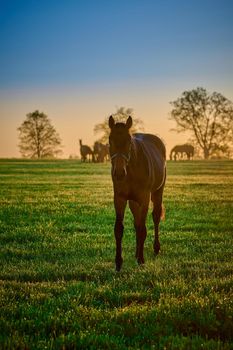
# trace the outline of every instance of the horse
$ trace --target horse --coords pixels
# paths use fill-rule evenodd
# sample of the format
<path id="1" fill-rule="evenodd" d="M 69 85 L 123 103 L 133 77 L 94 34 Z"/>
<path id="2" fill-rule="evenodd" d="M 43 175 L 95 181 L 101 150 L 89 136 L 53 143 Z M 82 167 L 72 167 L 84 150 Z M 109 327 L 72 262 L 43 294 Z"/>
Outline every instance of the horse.
<path id="1" fill-rule="evenodd" d="M 134 226 L 136 233 L 136 258 L 139 265 L 144 263 L 144 244 L 147 234 L 146 224 L 145 224 L 149 206 L 150 199 L 152 200 L 153 206 L 152 214 L 154 225 L 154 242 L 153 246 L 155 256 L 159 253 L 160 249 L 159 234 L 159 224 L 163 214 L 163 207 L 162 203 L 163 193 L 166 177 L 166 152 L 164 144 L 159 137 L 151 134 L 140 133 L 130 134 L 130 129 L 132 126 L 132 119 L 130 115 L 125 123 L 115 123 L 114 117 L 110 116 L 109 121 L 110 134 L 109 138 L 111 166 L 111 172 L 114 194 L 115 220 L 114 230 L 116 246 L 116 250 L 115 261 L 116 271 L 120 271 L 123 262 L 122 253 L 122 240 L 124 228 L 123 222 L 125 209 L 128 201 L 129 206 L 134 218 Z"/>
<path id="2" fill-rule="evenodd" d="M 101 143 L 97 141 L 94 144 L 93 151 L 94 149 L 93 153 L 95 157 L 95 161 L 99 162 L 103 162 L 108 159 L 109 153 L 109 145 L 106 145 Z"/>
<path id="3" fill-rule="evenodd" d="M 177 157 L 180 153 L 181 158 L 183 158 L 183 154 L 186 154 L 188 160 L 192 159 L 194 155 L 194 148 L 193 146 L 188 144 L 183 144 L 185 145 L 178 145 L 173 147 L 170 153 L 170 160 L 177 160 Z"/>
<path id="4" fill-rule="evenodd" d="M 86 161 L 88 154 L 89 156 L 89 163 L 90 161 L 90 156 L 92 156 L 92 161 L 93 159 L 93 152 L 89 146 L 85 145 L 82 144 L 82 140 L 81 139 L 79 140 L 80 148 L 81 159 L 84 163 Z"/>

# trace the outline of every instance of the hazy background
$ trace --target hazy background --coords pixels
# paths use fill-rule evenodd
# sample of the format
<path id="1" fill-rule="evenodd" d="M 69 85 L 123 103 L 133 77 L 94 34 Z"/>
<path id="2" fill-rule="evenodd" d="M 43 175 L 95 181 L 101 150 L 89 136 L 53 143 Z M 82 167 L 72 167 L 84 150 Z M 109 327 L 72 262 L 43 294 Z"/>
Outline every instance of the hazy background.
<path id="1" fill-rule="evenodd" d="M 72 1 L 0 0 L 0 157 L 16 157 L 20 155 L 17 148 L 18 140 L 17 128 L 25 118 L 26 114 L 37 109 L 48 115 L 63 141 L 63 156 L 67 157 L 71 154 L 79 154 L 78 138 L 82 138 L 85 144 L 93 145 L 98 136 L 93 133 L 94 126 L 122 106 L 134 108 L 135 117 L 141 118 L 145 125 L 145 131 L 158 134 L 163 138 L 169 151 L 174 144 L 185 142 L 189 136 L 168 131 L 175 125 L 167 119 L 171 109 L 169 102 L 177 98 L 185 90 L 202 86 L 211 92 L 218 91 L 233 101 L 233 1 L 199 0 L 119 0 L 115 1 L 93 0 Z"/>

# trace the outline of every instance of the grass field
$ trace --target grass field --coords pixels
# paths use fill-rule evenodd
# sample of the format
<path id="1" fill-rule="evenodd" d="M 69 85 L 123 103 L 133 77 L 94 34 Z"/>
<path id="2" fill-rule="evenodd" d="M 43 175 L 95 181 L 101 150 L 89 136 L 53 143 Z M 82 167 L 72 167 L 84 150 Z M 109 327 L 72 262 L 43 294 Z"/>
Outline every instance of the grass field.
<path id="1" fill-rule="evenodd" d="M 166 220 L 162 222 L 160 231 L 161 253 L 156 259 L 153 255 L 153 228 L 151 214 L 147 221 L 148 234 L 145 246 L 146 265 L 138 267 L 134 258 L 135 238 L 131 214 L 126 213 L 123 247 L 124 264 L 121 272 L 116 274 L 114 264 L 115 244 L 113 236 L 114 216 L 112 187 L 109 164 L 82 164 L 77 161 L 42 161 L 0 160 L 0 293 L 1 303 L 0 326 L 0 349 L 7 349 L 209 349 L 233 349 L 233 263 L 233 161 L 220 161 L 168 162 L 168 175 L 164 198 L 166 210 Z"/>

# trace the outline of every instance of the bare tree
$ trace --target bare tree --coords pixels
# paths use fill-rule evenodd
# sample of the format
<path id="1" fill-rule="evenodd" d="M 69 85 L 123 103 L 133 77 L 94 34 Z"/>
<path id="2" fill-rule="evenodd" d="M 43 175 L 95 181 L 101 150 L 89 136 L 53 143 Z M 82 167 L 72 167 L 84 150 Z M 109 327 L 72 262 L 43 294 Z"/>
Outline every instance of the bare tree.
<path id="1" fill-rule="evenodd" d="M 143 125 L 143 121 L 139 118 L 134 118 L 133 115 L 133 109 L 131 108 L 120 107 L 119 109 L 118 107 L 116 112 L 111 115 L 114 117 L 115 122 L 123 122 L 125 123 L 128 117 L 131 116 L 133 117 L 133 125 L 130 132 L 134 133 L 137 131 L 143 130 L 144 129 Z M 97 134 L 101 133 L 102 135 L 100 139 L 99 138 L 99 142 L 104 143 L 108 143 L 109 131 L 109 123 L 108 125 L 109 116 L 107 116 L 102 123 L 96 124 L 94 128 L 94 133 Z"/>
<path id="2" fill-rule="evenodd" d="M 209 94 L 204 88 L 198 87 L 198 88 L 188 91 L 183 92 L 181 97 L 170 103 L 173 107 L 170 119 L 174 120 L 177 125 L 175 131 L 179 132 L 190 131 L 193 139 L 202 151 L 205 159 L 207 159 L 211 156 L 222 154 L 229 155 L 233 144 L 233 103 L 221 94 L 216 92 Z"/>
<path id="3" fill-rule="evenodd" d="M 55 129 L 51 124 L 51 122 L 47 116 L 37 110 L 33 112 L 26 115 L 26 119 L 21 125 L 18 129 L 19 133 L 19 137 L 20 141 L 19 146 L 20 151 L 23 157 L 30 158 L 43 158 L 54 157 L 61 153 L 61 140 L 58 134 Z"/>

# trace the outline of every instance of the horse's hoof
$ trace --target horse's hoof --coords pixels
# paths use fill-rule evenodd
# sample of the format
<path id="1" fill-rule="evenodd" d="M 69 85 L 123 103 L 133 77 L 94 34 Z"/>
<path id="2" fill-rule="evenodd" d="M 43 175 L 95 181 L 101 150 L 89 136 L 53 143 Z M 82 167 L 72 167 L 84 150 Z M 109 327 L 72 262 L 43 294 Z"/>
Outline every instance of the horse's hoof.
<path id="1" fill-rule="evenodd" d="M 122 264 L 116 264 L 116 272 L 120 272 Z"/>
<path id="2" fill-rule="evenodd" d="M 154 256 L 158 256 L 160 252 L 160 249 L 155 249 L 154 252 Z"/>
<path id="3" fill-rule="evenodd" d="M 154 255 L 157 256 L 159 254 L 160 250 L 160 245 L 154 245 Z"/>
<path id="4" fill-rule="evenodd" d="M 140 259 L 139 258 L 137 259 L 138 265 L 143 265 L 145 263 L 144 258 Z"/>
<path id="5" fill-rule="evenodd" d="M 123 261 L 123 259 L 119 259 L 121 260 L 119 261 L 116 260 L 115 264 L 116 262 L 116 270 L 118 273 L 121 269 Z"/>

